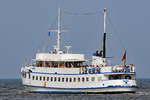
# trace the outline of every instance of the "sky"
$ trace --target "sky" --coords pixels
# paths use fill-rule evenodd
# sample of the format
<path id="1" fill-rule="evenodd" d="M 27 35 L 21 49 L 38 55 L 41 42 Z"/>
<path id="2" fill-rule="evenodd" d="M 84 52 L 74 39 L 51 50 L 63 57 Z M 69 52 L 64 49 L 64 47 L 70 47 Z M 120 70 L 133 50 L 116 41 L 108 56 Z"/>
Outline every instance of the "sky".
<path id="1" fill-rule="evenodd" d="M 35 59 L 35 54 L 37 50 L 44 51 L 52 50 L 54 44 L 56 44 L 56 33 L 52 33 L 50 37 L 48 37 L 48 29 L 57 29 L 57 12 L 58 8 L 61 8 L 61 28 L 67 31 L 61 34 L 61 46 L 63 50 L 65 45 L 70 45 L 73 47 L 71 49 L 72 53 L 81 53 L 85 54 L 87 59 L 91 59 L 92 53 L 97 50 L 101 50 L 102 45 L 103 27 L 103 9 L 107 7 L 107 31 L 107 57 L 113 57 L 107 62 L 114 64 L 122 64 L 121 60 L 124 52 L 125 47 L 127 51 L 127 64 L 133 64 L 136 66 L 137 74 L 137 78 L 150 78 L 150 65 L 149 61 L 150 57 L 150 45 L 149 47 L 150 39 L 150 14 L 149 12 L 150 8 L 149 3 L 150 5 L 150 0 L 0 0 L 0 69 L 0 78 L 7 79 L 20 78 L 20 68 L 27 63 L 23 59 L 27 58 L 28 63 L 31 63 L 31 59 Z"/>

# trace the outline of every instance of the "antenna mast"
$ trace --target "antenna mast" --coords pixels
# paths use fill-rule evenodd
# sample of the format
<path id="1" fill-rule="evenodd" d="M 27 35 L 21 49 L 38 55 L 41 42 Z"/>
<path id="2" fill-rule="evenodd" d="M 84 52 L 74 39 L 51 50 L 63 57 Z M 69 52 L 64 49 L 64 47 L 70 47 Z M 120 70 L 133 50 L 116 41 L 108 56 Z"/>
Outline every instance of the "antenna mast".
<path id="1" fill-rule="evenodd" d="M 60 8 L 58 8 L 58 29 L 57 33 L 58 31 L 57 36 L 57 54 L 60 50 L 60 39 L 61 29 L 60 16 Z"/>
<path id="2" fill-rule="evenodd" d="M 104 31 L 103 44 L 103 58 L 106 58 L 106 8 L 104 8 Z"/>

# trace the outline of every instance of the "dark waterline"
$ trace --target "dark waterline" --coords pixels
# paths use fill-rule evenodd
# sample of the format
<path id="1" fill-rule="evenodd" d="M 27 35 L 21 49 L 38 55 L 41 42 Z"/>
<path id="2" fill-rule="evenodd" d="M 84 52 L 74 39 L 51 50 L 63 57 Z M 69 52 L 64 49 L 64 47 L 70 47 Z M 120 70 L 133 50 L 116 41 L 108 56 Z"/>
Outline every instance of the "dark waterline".
<path id="1" fill-rule="evenodd" d="M 139 88 L 135 94 L 131 93 L 115 94 L 41 94 L 27 93 L 24 91 L 24 87 L 22 86 L 21 81 L 20 79 L 0 79 L 0 100 L 150 100 L 150 79 L 138 79 L 137 82 Z"/>

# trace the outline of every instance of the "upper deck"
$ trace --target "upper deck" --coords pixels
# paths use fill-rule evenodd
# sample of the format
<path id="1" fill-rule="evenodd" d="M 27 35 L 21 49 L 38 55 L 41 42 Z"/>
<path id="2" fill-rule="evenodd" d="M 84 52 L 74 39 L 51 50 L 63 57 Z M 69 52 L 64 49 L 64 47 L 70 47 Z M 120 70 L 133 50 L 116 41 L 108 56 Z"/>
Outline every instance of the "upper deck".
<path id="1" fill-rule="evenodd" d="M 42 67 L 28 66 L 30 67 L 26 67 L 24 68 L 30 70 L 30 72 L 46 73 L 51 74 L 58 74 L 62 75 L 62 74 L 66 75 L 65 74 L 69 75 L 88 74 L 101 74 L 110 75 L 114 75 L 129 74 L 134 74 L 136 73 L 135 68 L 135 66 L 129 67 L 129 66 L 125 68 L 121 69 L 123 70 L 118 69 L 120 70 L 116 69 L 118 70 L 114 69 L 114 67 L 113 66 L 97 67 L 87 66 L 75 67 L 77 68 L 73 67 L 70 67 L 70 68 L 63 66 L 65 67 L 58 67 L 60 68 L 54 67 Z"/>
<path id="2" fill-rule="evenodd" d="M 64 67 L 68 68 L 73 67 L 79 67 L 83 65 L 83 62 L 85 62 L 85 59 L 83 54 L 75 54 L 59 53 L 58 54 L 52 53 L 37 53 L 36 56 L 36 62 L 34 66 L 39 67 L 53 67 L 57 68 Z"/>

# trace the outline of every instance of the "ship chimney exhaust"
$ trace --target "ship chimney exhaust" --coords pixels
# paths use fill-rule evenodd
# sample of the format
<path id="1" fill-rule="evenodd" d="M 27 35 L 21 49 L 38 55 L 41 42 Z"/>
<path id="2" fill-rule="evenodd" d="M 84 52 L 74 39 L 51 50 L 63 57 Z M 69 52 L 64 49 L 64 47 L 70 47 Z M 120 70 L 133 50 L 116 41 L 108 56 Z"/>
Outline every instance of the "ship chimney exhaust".
<path id="1" fill-rule="evenodd" d="M 101 57 L 106 58 L 106 8 L 104 8 L 104 29 L 103 42 L 103 56 Z"/>

